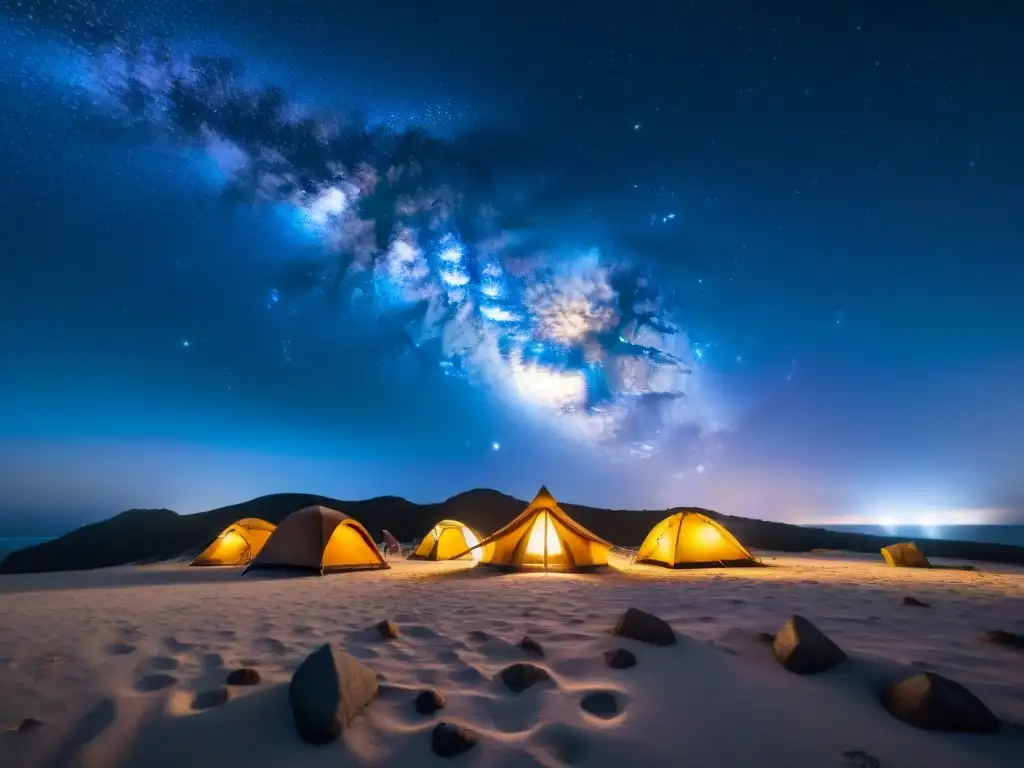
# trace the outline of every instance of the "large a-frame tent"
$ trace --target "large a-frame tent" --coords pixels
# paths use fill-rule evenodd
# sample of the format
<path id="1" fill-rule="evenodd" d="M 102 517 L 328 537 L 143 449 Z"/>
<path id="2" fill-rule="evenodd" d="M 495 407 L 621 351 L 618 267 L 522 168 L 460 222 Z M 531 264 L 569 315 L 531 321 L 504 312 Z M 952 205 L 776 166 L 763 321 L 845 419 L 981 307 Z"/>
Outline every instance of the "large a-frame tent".
<path id="1" fill-rule="evenodd" d="M 246 565 L 262 550 L 263 546 L 275 529 L 273 524 L 257 518 L 245 518 L 237 521 L 220 533 L 215 540 L 194 559 L 191 566 L 237 566 Z"/>
<path id="2" fill-rule="evenodd" d="M 611 545 L 570 518 L 560 507 L 546 488 L 542 487 L 528 507 L 511 522 L 477 545 L 485 551 L 478 564 L 514 570 L 589 570 L 606 566 Z"/>
<path id="3" fill-rule="evenodd" d="M 268 568 L 312 571 L 321 575 L 335 572 L 389 568 L 369 533 L 359 522 L 339 511 L 317 505 L 298 510 L 286 517 L 269 538 L 261 551 L 252 561 L 246 570 Z"/>
<path id="4" fill-rule="evenodd" d="M 694 511 L 682 511 L 667 517 L 652 528 L 635 556 L 635 562 L 673 568 L 688 568 L 726 566 L 755 566 L 760 564 L 723 526 L 706 516 Z"/>
<path id="5" fill-rule="evenodd" d="M 458 521 L 446 519 L 435 525 L 422 540 L 413 553 L 409 555 L 409 559 L 437 560 L 468 559 L 479 561 L 485 556 L 486 547 L 476 547 L 482 540 L 480 534 L 468 526 Z"/>

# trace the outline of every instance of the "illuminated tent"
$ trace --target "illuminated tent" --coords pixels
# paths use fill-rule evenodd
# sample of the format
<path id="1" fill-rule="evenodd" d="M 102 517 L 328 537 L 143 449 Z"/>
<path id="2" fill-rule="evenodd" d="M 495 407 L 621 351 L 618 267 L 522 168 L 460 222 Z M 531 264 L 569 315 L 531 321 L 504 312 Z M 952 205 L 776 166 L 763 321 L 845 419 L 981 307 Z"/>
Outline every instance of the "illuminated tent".
<path id="1" fill-rule="evenodd" d="M 484 556 L 486 547 L 477 547 L 483 538 L 473 529 L 458 521 L 445 519 L 441 521 L 425 536 L 409 559 L 441 560 L 460 559 L 472 559 L 479 562 Z"/>
<path id="2" fill-rule="evenodd" d="M 725 528 L 715 521 L 697 512 L 687 511 L 671 515 L 654 526 L 648 534 L 636 555 L 635 562 L 674 568 L 687 568 L 721 566 L 752 566 L 760 564 Z"/>
<path id="3" fill-rule="evenodd" d="M 268 539 L 275 529 L 274 525 L 263 520 L 254 518 L 245 518 L 237 521 L 222 531 L 214 541 L 194 559 L 192 566 L 239 566 L 248 564 L 261 550 Z"/>
<path id="4" fill-rule="evenodd" d="M 584 570 L 606 566 L 610 545 L 571 519 L 558 505 L 546 488 L 542 487 L 536 497 L 524 511 L 511 522 L 478 545 L 483 552 L 479 564 L 509 569 Z"/>
<path id="5" fill-rule="evenodd" d="M 890 545 L 881 549 L 881 553 L 887 564 L 894 567 L 928 568 L 932 565 L 914 542 L 907 542 Z"/>
<path id="6" fill-rule="evenodd" d="M 275 530 L 246 570 L 261 568 L 273 568 L 309 570 L 322 574 L 345 571 L 380 569 L 388 568 L 368 531 L 357 521 L 336 510 L 317 505 L 301 509 L 289 515 Z"/>

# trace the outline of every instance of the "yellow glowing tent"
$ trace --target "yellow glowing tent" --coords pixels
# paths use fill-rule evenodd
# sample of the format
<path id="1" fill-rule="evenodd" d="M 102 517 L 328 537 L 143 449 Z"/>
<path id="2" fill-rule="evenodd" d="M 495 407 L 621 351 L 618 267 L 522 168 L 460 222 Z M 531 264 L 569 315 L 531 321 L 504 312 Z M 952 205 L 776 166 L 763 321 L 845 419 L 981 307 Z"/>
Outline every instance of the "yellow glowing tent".
<path id="1" fill-rule="evenodd" d="M 606 566 L 610 545 L 571 519 L 558 505 L 546 488 L 542 487 L 535 498 L 525 510 L 511 522 L 478 545 L 484 552 L 478 564 L 510 569 L 585 570 Z"/>
<path id="2" fill-rule="evenodd" d="M 484 556 L 486 547 L 477 547 L 483 538 L 475 530 L 458 521 L 446 519 L 436 524 L 423 539 L 409 559 L 439 560 L 460 559 L 472 559 L 479 562 Z"/>
<path id="3" fill-rule="evenodd" d="M 237 521 L 222 531 L 214 541 L 194 559 L 192 566 L 239 566 L 248 564 L 261 550 L 272 533 L 275 529 L 274 525 L 263 520 L 255 518 L 245 518 Z"/>
<path id="4" fill-rule="evenodd" d="M 671 515 L 654 526 L 637 552 L 635 562 L 674 568 L 759 565 L 758 561 L 719 523 L 697 512 L 687 511 Z"/>
<path id="5" fill-rule="evenodd" d="M 274 531 L 247 569 L 272 568 L 310 570 L 321 574 L 354 570 L 389 569 L 370 535 L 360 523 L 339 511 L 318 505 L 301 509 L 289 515 Z"/>
<path id="6" fill-rule="evenodd" d="M 895 567 L 905 567 L 928 568 L 932 565 L 914 542 L 906 542 L 890 545 L 881 549 L 881 554 L 888 565 Z"/>

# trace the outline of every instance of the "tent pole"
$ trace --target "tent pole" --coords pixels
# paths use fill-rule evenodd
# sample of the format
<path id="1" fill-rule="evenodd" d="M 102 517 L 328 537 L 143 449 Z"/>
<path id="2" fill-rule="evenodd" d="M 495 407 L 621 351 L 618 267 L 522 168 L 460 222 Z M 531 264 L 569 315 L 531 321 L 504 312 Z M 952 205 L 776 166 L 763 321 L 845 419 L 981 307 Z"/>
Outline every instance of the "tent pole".
<path id="1" fill-rule="evenodd" d="M 547 527 L 550 523 L 549 517 L 547 511 L 544 511 L 544 529 L 543 531 L 544 537 L 543 569 L 546 574 L 548 567 L 547 541 L 548 529 Z"/>

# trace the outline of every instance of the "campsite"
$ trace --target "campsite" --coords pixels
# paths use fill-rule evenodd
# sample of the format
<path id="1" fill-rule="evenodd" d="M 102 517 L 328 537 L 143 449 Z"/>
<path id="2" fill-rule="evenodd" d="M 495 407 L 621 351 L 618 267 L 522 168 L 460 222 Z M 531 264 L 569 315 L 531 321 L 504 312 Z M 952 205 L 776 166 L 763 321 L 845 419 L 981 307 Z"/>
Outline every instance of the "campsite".
<path id="1" fill-rule="evenodd" d="M 323 504 L 308 504 L 272 522 L 256 517 L 233 519 L 189 556 L 82 571 L 30 572 L 0 576 L 0 610 L 19 619 L 0 632 L 0 657 L 6 659 L 0 714 L 10 725 L 0 742 L 3 766 L 70 764 L 87 766 L 282 765 L 390 766 L 404 763 L 494 766 L 619 766 L 637 758 L 681 765 L 1006 766 L 1023 749 L 1019 613 L 1024 567 L 931 558 L 913 542 L 891 542 L 869 554 L 835 550 L 796 554 L 747 547 L 723 517 L 695 510 L 646 515 L 650 526 L 629 549 L 594 534 L 543 488 L 489 533 L 446 516 L 397 549 L 358 519 Z M 746 732 L 744 739 L 728 738 L 730 728 Z"/>

